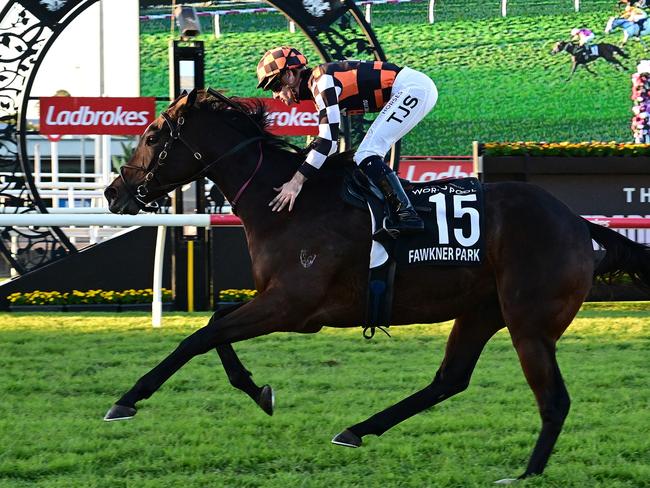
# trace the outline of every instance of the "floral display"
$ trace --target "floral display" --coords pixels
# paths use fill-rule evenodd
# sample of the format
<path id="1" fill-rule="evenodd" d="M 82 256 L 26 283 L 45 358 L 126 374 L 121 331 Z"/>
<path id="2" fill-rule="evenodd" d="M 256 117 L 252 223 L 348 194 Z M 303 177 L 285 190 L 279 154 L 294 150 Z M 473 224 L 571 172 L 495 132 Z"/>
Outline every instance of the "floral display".
<path id="1" fill-rule="evenodd" d="M 257 295 L 257 291 L 249 289 L 227 289 L 219 291 L 219 301 L 226 302 L 242 302 L 250 300 Z"/>
<path id="2" fill-rule="evenodd" d="M 71 292 L 45 291 L 36 290 L 31 292 L 17 292 L 10 295 L 7 298 L 11 305 L 67 305 L 90 304 L 122 304 L 151 303 L 153 298 L 153 289 L 129 289 L 122 291 L 115 291 L 93 290 L 84 291 L 74 290 Z M 168 289 L 162 288 L 162 302 L 171 301 L 172 297 L 172 291 Z"/>
<path id="3" fill-rule="evenodd" d="M 565 157 L 640 156 L 650 156 L 650 144 L 638 143 L 625 143 L 613 141 L 607 142 L 593 141 L 589 142 L 505 142 L 483 143 L 483 156 L 554 156 Z"/>
<path id="4" fill-rule="evenodd" d="M 640 143 L 650 143 L 650 123 L 649 119 L 650 107 L 650 73 L 644 72 L 637 72 L 632 75 L 632 93 L 631 98 L 634 103 L 632 108 L 633 114 L 631 126 L 635 142 Z"/>

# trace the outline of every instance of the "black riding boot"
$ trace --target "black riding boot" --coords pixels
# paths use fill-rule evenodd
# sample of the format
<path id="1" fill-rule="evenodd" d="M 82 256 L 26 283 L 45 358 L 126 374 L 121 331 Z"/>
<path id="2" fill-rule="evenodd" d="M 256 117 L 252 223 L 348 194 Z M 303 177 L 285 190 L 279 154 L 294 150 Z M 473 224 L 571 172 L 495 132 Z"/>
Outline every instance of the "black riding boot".
<path id="1" fill-rule="evenodd" d="M 401 184 L 397 176 L 386 164 L 380 156 L 372 156 L 363 160 L 359 166 L 362 170 L 380 189 L 384 195 L 389 206 L 390 212 L 390 216 L 385 225 L 387 230 L 392 234 L 420 232 L 424 230 L 424 224 L 412 205 Z"/>

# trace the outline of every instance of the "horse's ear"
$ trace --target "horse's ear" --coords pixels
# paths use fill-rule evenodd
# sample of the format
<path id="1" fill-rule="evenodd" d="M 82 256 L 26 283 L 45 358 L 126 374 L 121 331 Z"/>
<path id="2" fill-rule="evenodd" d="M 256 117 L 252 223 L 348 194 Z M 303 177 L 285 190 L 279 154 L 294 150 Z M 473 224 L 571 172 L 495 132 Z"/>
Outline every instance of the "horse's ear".
<path id="1" fill-rule="evenodd" d="M 186 107 L 190 108 L 195 104 L 197 97 L 198 92 L 196 88 L 193 88 L 187 96 Z"/>

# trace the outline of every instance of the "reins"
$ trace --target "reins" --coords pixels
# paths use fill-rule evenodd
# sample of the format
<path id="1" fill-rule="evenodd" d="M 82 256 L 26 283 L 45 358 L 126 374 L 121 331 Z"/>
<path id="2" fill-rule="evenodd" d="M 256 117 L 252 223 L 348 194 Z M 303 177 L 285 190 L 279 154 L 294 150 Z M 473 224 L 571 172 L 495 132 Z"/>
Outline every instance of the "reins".
<path id="1" fill-rule="evenodd" d="M 155 162 L 149 167 L 126 164 L 120 168 L 120 176 L 131 196 L 143 211 L 154 212 L 160 207 L 154 202 L 147 203 L 143 199 L 150 193 L 146 185 L 154 179 L 158 179 L 155 172 L 163 166 L 174 141 L 178 140 L 189 149 L 195 159 L 199 161 L 203 160 L 203 154 L 181 135 L 181 127 L 185 124 L 185 119 L 182 115 L 175 122 L 166 111 L 161 114 L 170 133 L 170 137 L 165 143 Z M 197 173 L 180 182 L 162 185 L 157 189 L 166 193 L 185 184 L 196 180 L 206 175 L 216 164 L 233 155 L 252 143 L 258 142 L 259 156 L 257 164 L 252 174 L 242 185 L 231 202 L 232 211 L 236 214 L 236 206 L 243 193 L 249 186 L 261 167 L 263 160 L 263 153 L 262 142 L 267 136 L 257 123 L 242 106 L 219 92 L 208 87 L 207 92 L 220 100 L 238 112 L 244 114 L 257 130 L 258 135 L 245 139 L 205 166 Z M 145 172 L 145 177 L 143 182 L 137 186 L 134 193 L 127 183 L 123 171 L 124 167 Z M 285 144 L 296 149 L 291 143 Z"/>

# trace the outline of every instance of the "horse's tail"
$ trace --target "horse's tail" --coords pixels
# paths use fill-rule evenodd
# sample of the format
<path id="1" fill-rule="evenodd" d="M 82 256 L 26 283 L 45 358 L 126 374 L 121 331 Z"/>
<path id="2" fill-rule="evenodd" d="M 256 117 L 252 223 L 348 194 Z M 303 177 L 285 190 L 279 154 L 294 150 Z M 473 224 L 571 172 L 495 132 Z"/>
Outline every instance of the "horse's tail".
<path id="1" fill-rule="evenodd" d="M 598 264 L 595 271 L 594 276 L 626 274 L 637 284 L 645 288 L 650 288 L 650 247 L 633 241 L 622 235 L 606 227 L 589 222 L 587 222 L 592 239 L 605 248 L 605 256 Z"/>

